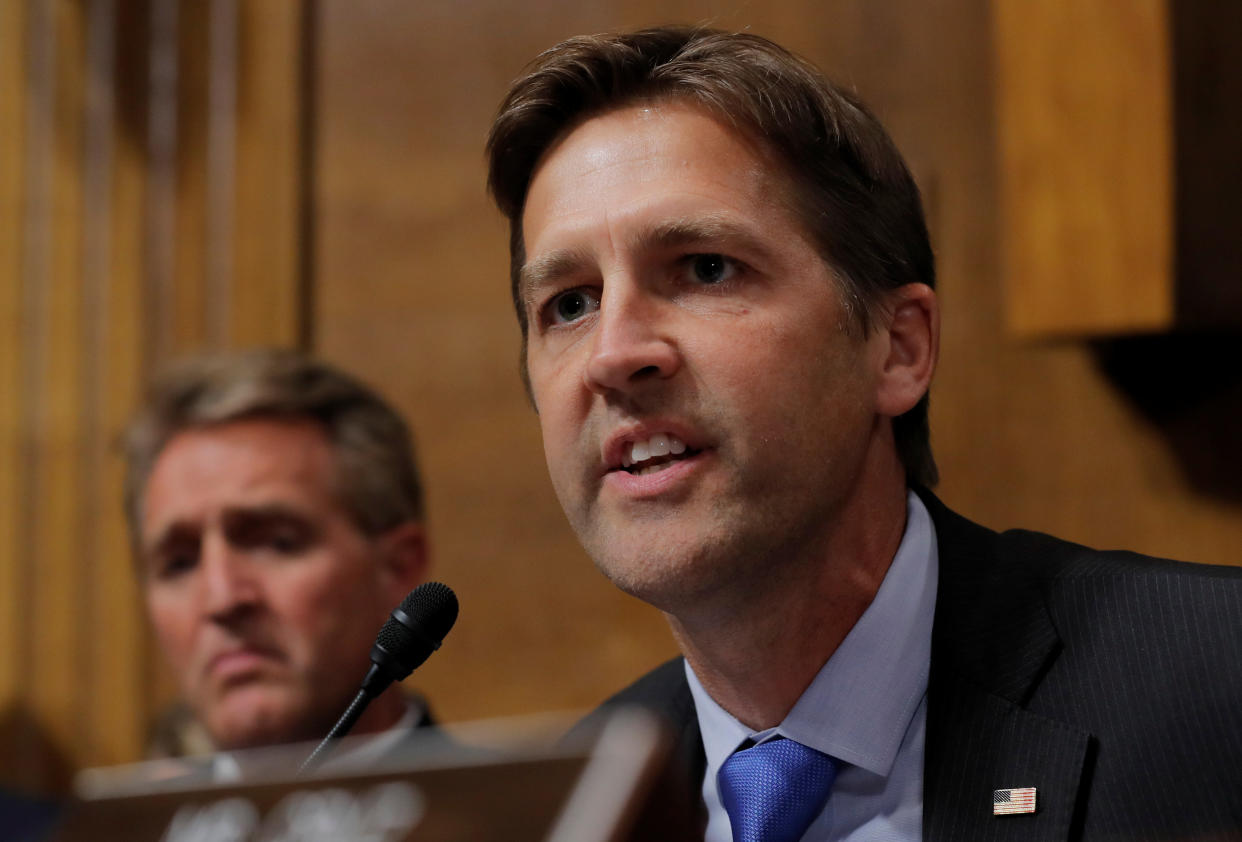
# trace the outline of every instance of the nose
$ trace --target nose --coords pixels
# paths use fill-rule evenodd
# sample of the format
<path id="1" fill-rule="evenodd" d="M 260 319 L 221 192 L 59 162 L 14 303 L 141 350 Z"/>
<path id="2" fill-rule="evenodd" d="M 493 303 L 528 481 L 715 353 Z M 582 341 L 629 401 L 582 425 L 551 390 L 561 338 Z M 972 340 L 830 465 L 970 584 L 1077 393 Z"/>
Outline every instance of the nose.
<path id="1" fill-rule="evenodd" d="M 202 605 L 204 614 L 217 621 L 225 621 L 251 609 L 259 603 L 259 589 L 252 566 L 244 556 L 229 544 L 225 537 L 217 534 L 205 536 L 201 550 L 200 564 L 202 572 Z"/>
<path id="2" fill-rule="evenodd" d="M 680 352 L 670 329 L 670 321 L 664 309 L 669 305 L 635 285 L 624 281 L 606 285 L 584 375 L 586 386 L 592 391 L 601 395 L 628 391 L 646 382 L 672 377 L 681 366 Z"/>

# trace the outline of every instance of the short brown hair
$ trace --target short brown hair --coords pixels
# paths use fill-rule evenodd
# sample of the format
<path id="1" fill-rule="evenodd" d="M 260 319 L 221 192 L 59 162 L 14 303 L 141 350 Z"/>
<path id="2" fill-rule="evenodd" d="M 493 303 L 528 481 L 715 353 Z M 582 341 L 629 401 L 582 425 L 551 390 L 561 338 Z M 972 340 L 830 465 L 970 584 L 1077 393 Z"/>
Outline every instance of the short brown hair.
<path id="1" fill-rule="evenodd" d="M 404 522 L 423 520 L 423 495 L 409 429 L 396 411 L 371 389 L 333 366 L 291 350 L 264 349 L 189 358 L 168 368 L 155 381 L 146 400 L 127 427 L 123 442 L 126 461 L 125 506 L 133 546 L 140 547 L 142 498 L 151 472 L 163 448 L 180 432 L 250 419 L 308 420 L 321 426 L 334 451 L 338 493 L 355 526 L 365 535 L 376 536 Z"/>
<path id="2" fill-rule="evenodd" d="M 765 145 L 784 166 L 794 187 L 793 206 L 814 242 L 841 282 L 846 306 L 856 314 L 851 323 L 865 334 L 883 310 L 888 292 L 911 282 L 935 287 L 934 263 L 918 188 L 888 134 L 855 95 L 827 81 L 813 65 L 763 37 L 699 28 L 673 26 L 568 39 L 540 55 L 513 85 L 500 107 L 487 143 L 490 192 L 510 223 L 511 290 L 522 334 L 523 378 L 528 327 L 518 285 L 525 255 L 521 218 L 531 180 L 545 153 L 560 139 L 590 117 L 642 101 L 677 99 L 696 104 Z M 894 436 L 909 482 L 931 486 L 938 480 L 930 445 L 926 394 L 913 409 L 893 420 Z"/>

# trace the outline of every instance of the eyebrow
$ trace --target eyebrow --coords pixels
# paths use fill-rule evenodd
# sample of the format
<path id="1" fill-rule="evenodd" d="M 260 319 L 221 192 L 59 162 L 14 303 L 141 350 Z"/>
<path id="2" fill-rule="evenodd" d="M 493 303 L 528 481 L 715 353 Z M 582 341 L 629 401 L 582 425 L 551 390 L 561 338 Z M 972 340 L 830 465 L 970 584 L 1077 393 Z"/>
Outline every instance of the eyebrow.
<path id="1" fill-rule="evenodd" d="M 223 515 L 226 522 L 239 520 L 268 522 L 275 521 L 295 521 L 313 524 L 312 520 L 305 512 L 283 503 L 231 506 L 225 509 Z M 147 545 L 145 552 L 157 552 L 172 542 L 199 535 L 202 531 L 196 522 L 179 519 L 165 525 Z"/>
<path id="2" fill-rule="evenodd" d="M 641 250 L 670 248 L 698 244 L 710 244 L 727 242 L 733 247 L 748 253 L 766 257 L 772 252 L 749 227 L 738 223 L 726 214 L 705 214 L 694 218 L 670 220 L 641 233 L 634 244 Z"/>
<path id="3" fill-rule="evenodd" d="M 533 290 L 581 270 L 591 262 L 591 253 L 584 249 L 565 249 L 552 251 L 527 261 L 520 270 L 519 279 L 519 287 L 520 297 L 527 309 L 537 303 L 533 299 Z"/>
<path id="4" fill-rule="evenodd" d="M 746 253 L 764 259 L 771 257 L 772 250 L 746 226 L 739 224 L 725 214 L 707 214 L 691 218 L 669 220 L 639 233 L 632 244 L 637 250 L 666 249 L 697 244 L 710 244 L 727 242 Z M 532 290 L 579 271 L 592 262 L 593 255 L 586 249 L 566 249 L 552 251 L 530 260 L 520 269 L 519 280 L 520 298 L 528 308 L 535 305 Z"/>
<path id="5" fill-rule="evenodd" d="M 308 515 L 302 509 L 283 503 L 270 503 L 266 504 L 229 506 L 224 509 L 225 519 L 241 517 L 256 519 L 288 519 L 309 520 Z"/>

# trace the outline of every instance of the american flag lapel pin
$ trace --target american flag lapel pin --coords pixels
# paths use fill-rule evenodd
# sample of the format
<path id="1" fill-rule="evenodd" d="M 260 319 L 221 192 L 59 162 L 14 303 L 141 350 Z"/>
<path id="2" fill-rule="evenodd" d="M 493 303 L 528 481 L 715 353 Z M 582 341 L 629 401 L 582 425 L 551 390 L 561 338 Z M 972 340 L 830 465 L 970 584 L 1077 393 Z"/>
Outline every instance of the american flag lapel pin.
<path id="1" fill-rule="evenodd" d="M 1034 813 L 1036 809 L 1036 787 L 1025 787 L 1023 788 L 997 789 L 993 794 L 993 815 L 1028 814 Z"/>

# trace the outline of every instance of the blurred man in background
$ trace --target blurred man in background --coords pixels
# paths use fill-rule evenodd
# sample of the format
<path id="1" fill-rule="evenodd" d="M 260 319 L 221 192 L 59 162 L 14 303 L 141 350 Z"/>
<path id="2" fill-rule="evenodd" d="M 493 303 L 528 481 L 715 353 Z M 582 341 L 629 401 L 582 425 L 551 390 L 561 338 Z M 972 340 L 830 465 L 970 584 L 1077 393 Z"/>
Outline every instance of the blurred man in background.
<path id="1" fill-rule="evenodd" d="M 126 432 L 126 513 L 150 622 L 188 706 L 216 750 L 228 751 L 323 738 L 351 701 L 370 665 L 369 651 L 389 611 L 426 576 L 428 565 L 422 494 L 409 432 L 398 414 L 368 387 L 333 367 L 291 351 L 263 350 L 188 360 L 160 377 Z M 430 723 L 426 705 L 394 685 L 371 703 L 351 733 L 380 735 L 357 750 L 371 758 L 394 748 L 412 728 Z"/>
<path id="2" fill-rule="evenodd" d="M 932 255 L 917 186 L 884 129 L 856 98 L 777 45 L 753 35 L 671 27 L 570 40 L 542 54 L 504 99 L 489 141 L 490 187 L 511 228 L 511 287 L 523 339 L 523 368 L 540 423 L 551 481 L 573 528 L 599 568 L 619 587 L 664 611 L 684 656 L 652 672 L 609 702 L 647 705 L 668 717 L 678 741 L 676 778 L 687 786 L 697 828 L 713 841 L 1237 838 L 1242 826 L 1242 572 L 1094 551 L 1031 532 L 994 533 L 953 514 L 927 490 L 937 479 L 928 436 L 927 393 L 938 354 L 939 316 Z"/>

